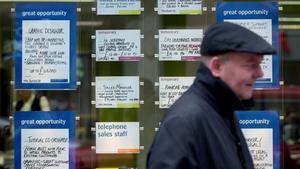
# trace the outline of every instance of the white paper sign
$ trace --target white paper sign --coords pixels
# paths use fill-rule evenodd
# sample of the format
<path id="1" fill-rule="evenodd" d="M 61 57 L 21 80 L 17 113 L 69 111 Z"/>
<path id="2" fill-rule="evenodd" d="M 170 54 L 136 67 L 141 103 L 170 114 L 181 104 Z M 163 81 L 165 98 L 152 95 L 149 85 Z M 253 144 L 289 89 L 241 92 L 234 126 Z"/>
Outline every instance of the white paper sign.
<path id="1" fill-rule="evenodd" d="M 139 77 L 137 76 L 101 76 L 103 77 L 98 76 L 100 77 L 96 77 L 96 108 L 139 108 Z"/>
<path id="2" fill-rule="evenodd" d="M 265 169 L 273 169 L 273 130 L 271 129 L 242 129 L 244 135 L 254 162 L 255 168 L 258 169 L 262 168 Z"/>
<path id="3" fill-rule="evenodd" d="M 141 12 L 141 1 L 139 0 L 97 0 L 97 15 L 139 15 Z"/>
<path id="4" fill-rule="evenodd" d="M 141 59 L 141 55 L 140 50 L 141 52 L 140 39 L 140 30 L 96 30 L 96 61 L 136 61 Z"/>
<path id="5" fill-rule="evenodd" d="M 140 138 L 139 133 L 139 122 L 97 122 L 96 125 L 96 153 L 139 153 Z"/>
<path id="6" fill-rule="evenodd" d="M 63 82 L 65 83 L 70 81 L 69 63 L 70 57 L 70 20 L 24 20 L 22 26 L 22 82 L 25 83 L 58 83 Z"/>
<path id="7" fill-rule="evenodd" d="M 69 168 L 69 129 L 21 129 L 22 134 L 21 135 L 21 164 L 22 168 L 31 168 L 52 169 L 65 169 Z"/>
<path id="8" fill-rule="evenodd" d="M 158 14 L 201 14 L 202 12 L 202 0 L 158 0 Z"/>
<path id="9" fill-rule="evenodd" d="M 159 77 L 159 107 L 162 108 L 169 108 L 185 91 L 190 87 L 193 82 L 195 78 L 196 77 Z"/>
<path id="10" fill-rule="evenodd" d="M 199 60 L 200 56 L 200 46 L 202 41 L 203 35 L 203 30 L 201 29 L 174 29 L 170 30 L 166 29 L 167 30 L 159 30 L 159 60 L 179 61 L 182 60 L 188 61 Z"/>
<path id="11" fill-rule="evenodd" d="M 247 28 L 256 33 L 262 37 L 270 44 L 272 44 L 272 20 L 270 19 L 231 19 L 227 20 L 223 20 L 225 21 L 235 23 L 242 26 Z M 270 81 L 273 81 L 273 77 L 272 72 L 273 68 L 272 67 L 272 55 L 265 55 L 261 65 L 264 75 L 262 78 L 270 79 Z M 258 79 L 257 83 L 261 82 Z"/>

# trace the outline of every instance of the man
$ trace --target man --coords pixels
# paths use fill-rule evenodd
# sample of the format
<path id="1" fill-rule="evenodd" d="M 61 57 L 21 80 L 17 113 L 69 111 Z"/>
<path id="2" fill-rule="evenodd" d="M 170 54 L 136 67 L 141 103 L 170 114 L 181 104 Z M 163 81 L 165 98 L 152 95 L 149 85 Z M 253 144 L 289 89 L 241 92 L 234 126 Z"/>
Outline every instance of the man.
<path id="1" fill-rule="evenodd" d="M 218 24 L 212 25 L 206 32 L 202 41 L 201 50 L 202 59 L 200 67 L 197 72 L 196 79 L 190 88 L 174 103 L 166 114 L 157 133 L 147 158 L 147 169 L 254 169 L 253 162 L 243 135 L 235 117 L 234 111 L 239 110 L 245 110 L 242 100 L 247 100 L 252 98 L 254 84 L 257 79 L 264 75 L 260 66 L 264 54 L 272 54 L 276 53 L 275 49 L 262 38 L 251 31 L 235 24 L 224 22 Z"/>

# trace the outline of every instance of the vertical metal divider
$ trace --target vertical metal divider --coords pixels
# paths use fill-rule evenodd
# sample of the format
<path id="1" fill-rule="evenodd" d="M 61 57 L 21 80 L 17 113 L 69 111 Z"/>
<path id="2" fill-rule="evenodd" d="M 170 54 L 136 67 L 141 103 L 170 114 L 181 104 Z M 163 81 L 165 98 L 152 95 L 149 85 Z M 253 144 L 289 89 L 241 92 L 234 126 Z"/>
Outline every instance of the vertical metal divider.
<path id="1" fill-rule="evenodd" d="M 140 150 L 138 154 L 137 153 L 137 158 L 135 164 L 135 168 L 140 168 L 139 165 L 139 160 L 143 155 L 146 152 L 141 148 L 144 144 L 144 140 L 142 136 L 144 136 L 145 132 L 144 133 L 145 123 L 145 96 L 145 79 L 144 81 L 145 73 L 144 69 L 145 65 L 145 21 L 144 23 L 145 18 L 145 14 L 144 9 L 145 9 L 144 2 L 146 0 L 141 0 L 141 13 L 139 17 L 140 26 L 139 29 L 141 30 L 140 33 L 140 40 L 141 52 L 140 50 L 141 57 L 139 61 L 137 61 L 138 67 L 139 82 L 140 84 L 139 83 L 140 106 L 138 112 L 137 110 L 138 115 L 138 119 L 140 130 L 139 128 L 140 135 L 139 141 L 140 139 Z M 140 103 L 144 102 L 143 103 L 143 104 Z M 143 131 L 142 129 L 143 127 Z"/>
<path id="2" fill-rule="evenodd" d="M 159 81 L 161 66 L 159 59 L 159 38 L 160 22 L 160 15 L 158 14 L 159 8 L 158 0 L 156 0 L 154 5 L 155 5 L 156 10 L 152 10 L 154 11 L 155 18 L 154 22 L 155 27 L 154 32 L 152 38 L 154 38 L 155 47 L 153 48 L 155 49 L 154 54 L 157 54 L 157 57 L 154 56 L 154 59 L 156 64 L 156 68 L 157 68 L 155 72 L 154 87 L 156 92 L 154 101 L 158 101 L 158 104 L 153 103 L 154 105 L 154 122 L 153 127 L 154 125 L 153 131 L 156 132 L 156 131 L 159 127 L 160 122 L 160 118 L 159 113 L 161 113 L 160 111 L 159 104 Z M 155 85 L 156 82 L 158 85 Z"/>
<path id="3" fill-rule="evenodd" d="M 284 124 L 285 116 L 283 116 L 287 113 L 284 111 L 287 111 L 285 105 L 284 101 L 285 91 L 285 85 L 286 85 L 284 81 L 285 77 L 284 76 L 284 66 L 285 66 L 282 58 L 283 54 L 283 52 L 279 49 L 277 50 L 281 52 L 278 53 L 278 57 L 280 65 L 279 70 L 280 68 L 279 75 L 279 79 L 280 83 L 279 87 L 280 93 L 281 108 L 279 116 L 279 122 L 280 124 L 279 131 L 280 139 L 279 137 L 280 142 L 284 143 L 285 142 L 283 137 L 284 135 L 283 125 L 282 127 L 280 126 Z M 284 9 L 282 5 L 281 7 L 279 3 L 278 8 L 279 6 L 278 17 L 280 17 L 280 11 L 283 11 Z M 278 21 L 278 33 L 280 33 L 280 21 Z M 283 148 L 282 152 L 288 152 L 284 150 L 287 147 L 283 146 L 281 147 Z M 285 156 L 285 154 L 280 154 L 283 156 Z M 285 163 L 283 159 L 282 163 Z M 279 47 L 280 49 L 280 45 L 279 43 Z M 280 75 L 281 73 L 281 77 Z M 282 166 L 284 166 L 283 164 Z"/>
<path id="4" fill-rule="evenodd" d="M 14 143 L 15 136 L 14 129 L 14 112 L 15 114 L 14 101 L 16 96 L 15 81 L 15 65 L 16 67 L 15 59 L 14 59 L 12 67 L 13 67 L 12 75 L 11 76 L 12 78 L 10 82 L 10 90 L 9 90 L 11 98 L 10 96 L 9 116 L 10 128 L 11 138 L 10 142 Z M 10 8 L 12 9 L 10 10 L 12 18 L 15 19 L 16 17 L 15 9 L 16 7 L 16 3 L 14 3 L 14 8 Z M 16 31 L 15 29 L 15 22 L 13 20 L 12 24 L 12 27 L 15 31 L 12 31 L 11 35 L 12 39 L 16 39 L 16 37 L 14 33 Z M 11 154 L 8 155 L 14 156 L 14 152 L 15 148 L 14 147 L 11 151 Z M 14 159 L 12 162 L 12 166 L 14 169 Z M 13 147 L 15 146 L 11 145 L 9 146 Z M 13 56 L 12 56 L 13 59 L 15 57 Z M 14 48 L 16 47 L 15 45 Z M 14 51 L 16 50 L 15 48 Z M 12 54 L 14 55 L 14 53 Z"/>
<path id="5" fill-rule="evenodd" d="M 157 0 L 151 0 L 153 1 L 146 0 L 142 0 L 144 9 L 143 15 L 143 19 L 142 23 L 144 38 L 142 42 L 143 46 L 143 50 L 144 56 L 142 63 L 143 67 L 142 71 L 144 86 L 142 86 L 144 103 L 142 106 L 143 116 L 143 120 L 142 125 L 143 123 L 144 130 L 140 133 L 142 137 L 141 138 L 144 148 L 141 152 L 140 158 L 138 159 L 138 163 L 137 168 L 142 169 L 145 167 L 148 150 L 152 141 L 153 127 L 156 121 L 156 112 L 157 114 L 156 106 L 153 104 L 155 99 L 156 94 L 155 89 L 154 82 L 156 81 L 158 68 L 157 65 L 158 63 L 154 55 L 157 43 L 158 42 L 154 39 L 154 35 L 157 31 L 157 15 L 154 9 L 155 3 L 156 5 Z"/>
<path id="6" fill-rule="evenodd" d="M 89 141 L 92 143 L 94 143 L 91 147 L 90 152 L 91 150 L 91 164 L 92 168 L 96 168 L 96 166 L 94 166 L 97 161 L 97 155 L 95 150 L 96 144 L 96 121 L 97 113 L 95 104 L 91 103 L 94 102 L 95 102 L 96 98 L 95 93 L 96 81 L 95 83 L 96 75 L 96 61 L 95 57 L 96 49 L 92 47 L 93 50 L 91 52 L 91 83 L 88 85 L 91 85 L 91 101 L 90 105 L 91 107 L 90 122 L 94 128 L 92 127 L 90 131 L 92 132 L 91 134 L 93 141 Z M 96 20 L 95 15 L 97 15 L 95 10 L 93 9 L 96 8 L 97 8 L 97 0 L 94 3 L 93 1 L 93 6 L 89 11 L 91 15 L 91 21 L 95 21 Z M 95 39 L 96 34 L 96 30 L 94 26 L 92 24 L 91 28 L 92 27 L 93 32 L 90 36 L 91 42 L 92 40 L 92 45 L 95 46 L 96 42 L 96 37 Z"/>
<path id="7" fill-rule="evenodd" d="M 81 87 L 80 83 L 76 77 L 77 80 L 76 85 L 76 90 L 75 90 L 78 95 L 77 96 L 77 104 L 78 106 L 76 111 L 75 114 L 75 144 L 78 144 L 79 140 L 76 138 L 78 137 L 77 132 L 78 134 L 77 126 L 81 125 L 80 124 L 80 120 L 79 122 L 80 118 L 80 85 Z M 79 20 L 80 20 L 79 13 L 81 12 L 77 9 L 79 9 L 77 5 L 79 4 L 76 4 L 76 22 Z M 79 33 L 79 26 L 78 28 L 76 23 L 76 36 L 77 37 L 79 38 L 77 39 L 81 39 L 81 37 Z M 78 62 L 78 59 L 79 55 L 77 51 L 79 50 L 76 50 L 76 62 Z M 79 45 L 76 39 L 76 49 L 77 49 Z M 75 151 L 75 155 L 77 153 L 76 149 Z M 76 155 L 75 157 L 75 161 L 76 161 Z M 75 167 L 76 167 L 76 163 L 75 162 Z M 77 73 L 77 70 L 76 71 Z"/>

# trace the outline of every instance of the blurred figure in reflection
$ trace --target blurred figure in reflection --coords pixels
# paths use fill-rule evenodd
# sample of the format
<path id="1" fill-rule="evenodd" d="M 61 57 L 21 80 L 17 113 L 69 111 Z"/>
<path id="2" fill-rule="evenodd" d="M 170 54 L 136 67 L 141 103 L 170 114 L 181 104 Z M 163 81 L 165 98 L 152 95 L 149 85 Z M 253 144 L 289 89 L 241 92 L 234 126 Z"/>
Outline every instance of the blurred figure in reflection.
<path id="1" fill-rule="evenodd" d="M 290 148 L 286 142 L 285 138 L 285 136 L 286 138 L 284 129 L 285 123 L 284 124 L 282 120 L 282 123 L 280 125 L 280 129 L 283 133 L 281 135 L 280 152 L 280 157 L 281 159 L 280 164 L 280 168 L 287 169 L 298 169 L 297 163 L 296 160 L 291 158 L 291 153 Z"/>
<path id="2" fill-rule="evenodd" d="M 281 158 L 281 160 L 280 165 L 281 163 L 281 168 L 286 169 L 299 169 L 295 160 L 291 158 L 291 155 L 288 145 L 283 141 L 280 146 Z"/>
<path id="3" fill-rule="evenodd" d="M 6 141 L 6 138 L 10 136 L 9 124 L 10 126 L 8 119 L 0 118 L 0 152 L 5 150 L 6 149 L 5 145 Z"/>
<path id="4" fill-rule="evenodd" d="M 291 112 L 286 118 L 286 123 L 283 128 L 284 140 L 285 140 L 287 144 L 292 145 L 290 144 L 295 144 L 299 143 L 300 129 L 299 130 L 300 124 L 300 120 L 297 114 L 293 112 Z"/>
<path id="5" fill-rule="evenodd" d="M 30 90 L 21 90 L 16 92 L 17 101 L 15 104 L 15 110 L 18 111 L 50 111 L 50 108 L 49 103 L 46 97 L 38 94 L 34 91 Z"/>

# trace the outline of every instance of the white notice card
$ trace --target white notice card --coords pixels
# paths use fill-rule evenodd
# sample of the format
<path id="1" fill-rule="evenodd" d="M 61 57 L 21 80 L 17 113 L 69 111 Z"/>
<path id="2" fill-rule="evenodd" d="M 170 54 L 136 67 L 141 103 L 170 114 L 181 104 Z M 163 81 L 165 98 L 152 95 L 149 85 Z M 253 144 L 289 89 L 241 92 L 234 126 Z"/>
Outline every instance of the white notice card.
<path id="1" fill-rule="evenodd" d="M 254 162 L 255 168 L 272 169 L 273 169 L 273 130 L 271 129 L 260 129 L 256 128 L 258 129 L 242 129 L 244 135 Z"/>
<path id="2" fill-rule="evenodd" d="M 97 0 L 97 15 L 139 15 L 141 12 L 141 0 Z"/>
<path id="3" fill-rule="evenodd" d="M 22 168 L 33 168 L 54 169 L 69 169 L 69 129 L 21 129 L 21 164 Z"/>
<path id="4" fill-rule="evenodd" d="M 139 122 L 97 122 L 96 125 L 96 153 L 139 153 L 140 140 L 139 129 Z"/>
<path id="5" fill-rule="evenodd" d="M 140 50 L 141 52 L 140 37 L 140 30 L 96 30 L 96 61 L 137 61 L 141 59 L 141 55 Z"/>
<path id="6" fill-rule="evenodd" d="M 100 76 L 96 77 L 96 108 L 139 108 L 139 77 L 137 76 Z"/>
<path id="7" fill-rule="evenodd" d="M 202 14 L 202 0 L 158 0 L 158 14 Z"/>
<path id="8" fill-rule="evenodd" d="M 159 108 L 169 108 L 185 91 L 190 87 L 193 82 L 195 78 L 196 77 L 159 77 Z"/>
<path id="9" fill-rule="evenodd" d="M 203 30 L 201 29 L 167 29 L 163 30 L 159 30 L 159 60 L 162 61 L 192 61 L 199 60 L 200 56 L 200 46 L 202 41 L 203 35 Z"/>
<path id="10" fill-rule="evenodd" d="M 70 56 L 70 20 L 23 20 L 22 29 L 22 83 L 58 83 L 63 82 L 65 83 L 70 81 L 69 76 L 70 78 L 70 62 L 69 64 Z"/>

